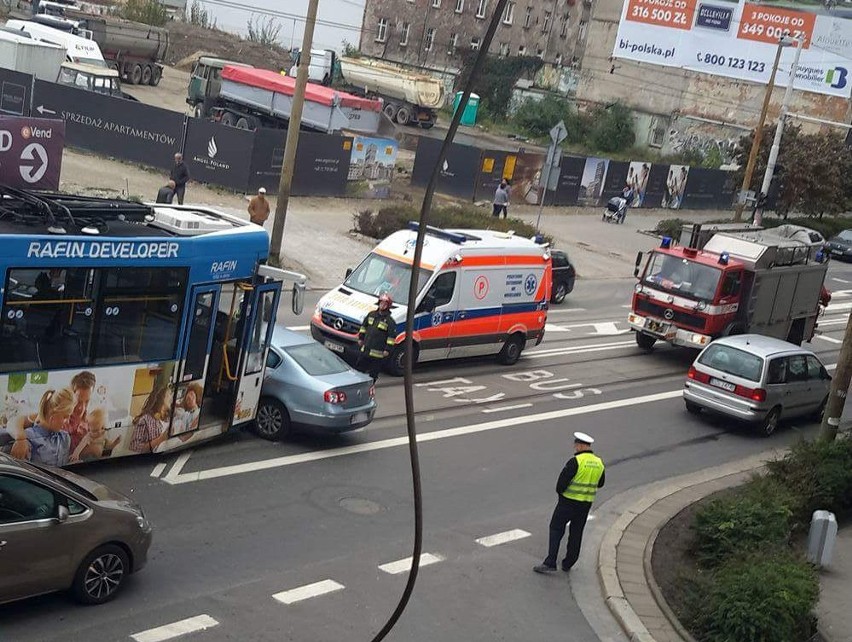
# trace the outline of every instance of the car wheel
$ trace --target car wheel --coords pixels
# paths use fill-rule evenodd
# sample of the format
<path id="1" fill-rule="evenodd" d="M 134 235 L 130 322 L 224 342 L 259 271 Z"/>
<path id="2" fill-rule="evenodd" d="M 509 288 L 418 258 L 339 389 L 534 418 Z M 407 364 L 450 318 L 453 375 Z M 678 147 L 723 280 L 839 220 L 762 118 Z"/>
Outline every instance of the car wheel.
<path id="1" fill-rule="evenodd" d="M 567 287 L 564 282 L 557 283 L 556 289 L 552 297 L 552 302 L 557 304 L 561 304 L 564 300 L 567 294 Z"/>
<path id="2" fill-rule="evenodd" d="M 286 408 L 283 404 L 276 400 L 271 398 L 262 398 L 259 404 L 255 420 L 255 431 L 258 436 L 269 441 L 278 441 L 288 436 L 292 433 L 292 428 L 290 418 Z"/>
<path id="3" fill-rule="evenodd" d="M 387 360 L 385 366 L 385 371 L 394 376 L 403 376 L 405 371 L 405 355 L 404 344 L 400 344 L 396 346 Z M 418 351 L 415 345 L 412 366 L 417 365 Z"/>
<path id="4" fill-rule="evenodd" d="M 685 406 L 688 413 L 695 415 L 700 414 L 702 410 L 701 406 L 693 402 L 689 401 L 685 401 Z"/>
<path id="5" fill-rule="evenodd" d="M 519 334 L 512 334 L 507 340 L 498 354 L 497 357 L 498 362 L 503 365 L 514 365 L 520 358 L 525 342 L 523 336 Z"/>
<path id="6" fill-rule="evenodd" d="M 94 605 L 104 603 L 114 598 L 122 586 L 126 577 L 131 572 L 128 557 L 123 549 L 116 545 L 104 545 L 91 552 L 83 561 L 76 572 L 72 586 L 72 592 L 75 599 L 82 603 Z"/>
<path id="7" fill-rule="evenodd" d="M 652 336 L 642 332 L 636 332 L 636 337 L 635 337 L 637 345 L 645 352 L 651 352 L 657 340 L 656 338 Z"/>
<path id="8" fill-rule="evenodd" d="M 762 436 L 767 437 L 771 436 L 777 428 L 781 413 L 781 409 L 776 406 L 769 411 L 762 422 L 759 426 L 759 431 Z"/>

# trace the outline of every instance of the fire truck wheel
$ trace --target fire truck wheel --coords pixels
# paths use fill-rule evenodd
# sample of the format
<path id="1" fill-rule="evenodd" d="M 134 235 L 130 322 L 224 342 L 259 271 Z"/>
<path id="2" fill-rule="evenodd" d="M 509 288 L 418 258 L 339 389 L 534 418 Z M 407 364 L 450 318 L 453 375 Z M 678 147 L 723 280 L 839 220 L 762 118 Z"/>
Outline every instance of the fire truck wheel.
<path id="1" fill-rule="evenodd" d="M 762 436 L 767 437 L 771 436 L 775 431 L 778 425 L 781 412 L 780 407 L 776 406 L 769 411 L 762 422 L 759 426 L 759 431 Z"/>
<path id="2" fill-rule="evenodd" d="M 636 342 L 639 347 L 644 351 L 649 352 L 653 350 L 653 347 L 656 342 L 656 338 L 652 336 L 642 332 L 636 332 Z"/>

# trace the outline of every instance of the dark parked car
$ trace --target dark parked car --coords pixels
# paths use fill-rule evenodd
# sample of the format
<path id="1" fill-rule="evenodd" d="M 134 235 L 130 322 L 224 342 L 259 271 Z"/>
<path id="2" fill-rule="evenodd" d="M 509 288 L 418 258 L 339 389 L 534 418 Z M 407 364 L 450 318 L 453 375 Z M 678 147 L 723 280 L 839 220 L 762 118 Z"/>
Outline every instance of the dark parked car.
<path id="1" fill-rule="evenodd" d="M 563 302 L 567 294 L 571 293 L 574 287 L 576 274 L 575 269 L 568 256 L 563 250 L 551 250 L 553 273 L 553 281 L 551 293 L 551 302 L 558 304 Z"/>
<path id="2" fill-rule="evenodd" d="M 100 484 L 65 470 L 23 462 L 0 453 L 0 604 L 55 591 L 70 590 L 77 600 L 86 604 L 99 604 L 114 598 L 129 575 L 145 566 L 153 530 L 140 507 L 130 500 Z"/>
<path id="3" fill-rule="evenodd" d="M 831 257 L 843 260 L 852 260 L 852 229 L 844 230 L 837 235 L 829 239 L 827 246 Z"/>

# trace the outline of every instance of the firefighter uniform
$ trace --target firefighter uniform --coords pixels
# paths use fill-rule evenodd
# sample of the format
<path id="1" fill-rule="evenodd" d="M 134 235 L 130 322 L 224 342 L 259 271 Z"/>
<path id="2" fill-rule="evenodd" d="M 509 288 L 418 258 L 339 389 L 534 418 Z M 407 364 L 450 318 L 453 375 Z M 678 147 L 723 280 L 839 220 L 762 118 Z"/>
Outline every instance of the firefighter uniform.
<path id="1" fill-rule="evenodd" d="M 369 313 L 365 318 L 359 330 L 359 342 L 361 346 L 361 362 L 358 368 L 368 374 L 376 381 L 385 359 L 385 352 L 391 351 L 395 344 L 396 332 L 396 325 L 389 310 L 384 310 L 380 308 Z"/>
<path id="2" fill-rule="evenodd" d="M 565 532 L 566 526 L 570 523 L 566 555 L 561 564 L 562 570 L 567 571 L 575 564 L 579 556 L 583 532 L 591 506 L 595 499 L 597 489 L 605 485 L 605 467 L 602 460 L 589 449 L 594 440 L 586 433 L 574 432 L 576 453 L 566 464 L 559 477 L 556 488 L 559 497 L 550 522 L 549 531 L 549 551 L 543 563 L 533 569 L 543 573 L 555 571 L 560 544 Z"/>

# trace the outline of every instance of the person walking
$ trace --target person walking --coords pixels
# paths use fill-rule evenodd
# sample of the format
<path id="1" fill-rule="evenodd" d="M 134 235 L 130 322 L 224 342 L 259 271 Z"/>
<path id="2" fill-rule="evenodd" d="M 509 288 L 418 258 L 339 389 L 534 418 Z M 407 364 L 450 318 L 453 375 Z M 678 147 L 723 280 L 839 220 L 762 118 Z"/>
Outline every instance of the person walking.
<path id="1" fill-rule="evenodd" d="M 374 382 L 377 380 L 384 361 L 390 353 L 390 349 L 395 345 L 396 333 L 396 324 L 391 315 L 390 309 L 393 302 L 390 294 L 384 293 L 379 296 L 377 309 L 370 312 L 365 318 L 359 330 L 358 338 L 361 354 L 359 365 L 359 370 L 370 375 Z"/>
<path id="2" fill-rule="evenodd" d="M 261 187 L 256 195 L 249 200 L 248 211 L 250 218 L 250 222 L 262 227 L 268 218 L 270 213 L 270 204 L 266 197 L 266 188 Z"/>
<path id="3" fill-rule="evenodd" d="M 556 563 L 562 538 L 568 523 L 570 524 L 566 555 L 561 564 L 562 570 L 568 572 L 579 558 L 583 532 L 597 489 L 605 485 L 605 467 L 602 459 L 592 452 L 593 437 L 581 432 L 574 432 L 575 456 L 568 460 L 557 481 L 556 490 L 559 496 L 557 505 L 554 510 L 549 527 L 549 553 L 543 562 L 532 569 L 538 573 L 551 573 L 556 571 Z"/>
<path id="4" fill-rule="evenodd" d="M 506 181 L 502 180 L 496 189 L 493 200 L 493 210 L 492 215 L 499 218 L 502 212 L 504 218 L 506 218 L 508 213 L 509 193 Z"/>
<path id="5" fill-rule="evenodd" d="M 181 206 L 184 202 L 184 197 L 187 183 L 190 179 L 189 171 L 183 160 L 183 155 L 177 152 L 174 156 L 174 165 L 171 170 L 169 178 L 175 185 L 174 194 Z"/>

